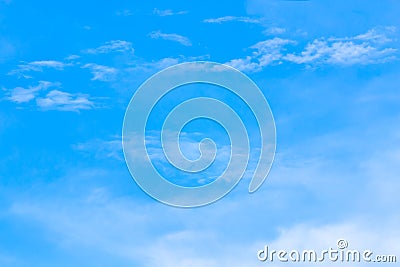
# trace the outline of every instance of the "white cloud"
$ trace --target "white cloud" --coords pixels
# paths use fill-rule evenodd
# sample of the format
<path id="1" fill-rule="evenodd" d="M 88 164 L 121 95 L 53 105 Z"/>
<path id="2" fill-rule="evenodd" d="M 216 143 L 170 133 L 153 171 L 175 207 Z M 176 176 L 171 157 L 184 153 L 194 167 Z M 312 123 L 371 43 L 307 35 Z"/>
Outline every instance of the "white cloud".
<path id="1" fill-rule="evenodd" d="M 68 56 L 64 59 L 67 60 L 73 60 L 78 59 L 81 57 L 78 55 L 73 54 L 73 55 Z"/>
<path id="2" fill-rule="evenodd" d="M 8 40 L 1 37 L 0 38 L 0 63 L 4 62 L 12 56 L 16 52 L 16 48 L 14 44 Z"/>
<path id="3" fill-rule="evenodd" d="M 161 17 L 167 16 L 178 15 L 186 14 L 189 12 L 185 11 L 181 11 L 175 12 L 174 11 L 169 9 L 165 10 L 161 10 L 156 8 L 153 10 L 153 14 L 157 15 Z"/>
<path id="4" fill-rule="evenodd" d="M 330 42 L 322 39 L 318 39 L 308 44 L 300 54 L 289 54 L 285 56 L 285 60 L 299 64 L 324 64 L 343 65 L 366 64 L 374 64 L 384 62 L 393 59 L 393 55 L 397 50 L 393 48 L 378 48 L 367 42 L 363 42 L 359 44 L 352 41 L 340 41 Z"/>
<path id="5" fill-rule="evenodd" d="M 253 62 L 251 56 L 247 56 L 246 58 L 242 59 L 234 59 L 226 63 L 228 65 L 237 69 L 241 71 L 248 72 L 258 72 L 262 70 L 262 68 L 258 62 Z"/>
<path id="6" fill-rule="evenodd" d="M 299 224 L 285 229 L 281 229 L 279 237 L 275 239 L 260 245 L 259 250 L 263 249 L 264 245 L 268 245 L 269 249 L 290 251 L 295 250 L 301 251 L 306 250 L 314 250 L 319 257 L 322 251 L 330 248 L 338 250 L 337 240 L 344 239 L 348 242 L 348 250 L 357 250 L 362 253 L 365 250 L 370 250 L 374 252 L 371 259 L 380 254 L 392 255 L 396 253 L 400 247 L 397 242 L 400 237 L 400 232 L 394 226 L 400 221 L 395 216 L 390 218 L 392 220 L 389 228 L 382 228 L 377 232 L 374 223 L 379 223 L 379 219 L 373 222 L 369 221 L 352 220 L 351 222 L 345 222 L 333 224 L 316 225 L 308 224 Z M 319 263 L 323 266 L 333 266 L 325 256 L 326 262 Z M 296 262 L 296 266 L 310 266 L 310 263 L 300 263 Z M 275 263 L 267 262 L 271 266 L 281 266 L 276 259 Z M 365 266 L 365 263 L 351 263 L 351 266 Z M 379 262 L 375 264 L 371 262 L 367 265 L 375 266 L 379 266 Z"/>
<path id="7" fill-rule="evenodd" d="M 299 64 L 308 63 L 312 62 L 321 57 L 325 54 L 328 54 L 330 49 L 328 47 L 327 41 L 315 40 L 313 42 L 307 45 L 300 55 L 290 54 L 286 55 L 285 58 L 286 60 Z"/>
<path id="8" fill-rule="evenodd" d="M 247 17 L 239 16 L 241 17 L 231 16 L 226 16 L 222 17 L 216 18 L 211 18 L 203 20 L 203 22 L 208 23 L 216 23 L 220 24 L 226 22 L 230 22 L 234 21 L 239 22 L 257 24 L 261 24 L 262 22 L 260 19 Z"/>
<path id="9" fill-rule="evenodd" d="M 113 40 L 108 42 L 107 42 L 103 45 L 96 48 L 88 49 L 84 51 L 85 53 L 92 54 L 103 54 L 115 52 L 125 53 L 129 53 L 133 54 L 134 52 L 133 44 L 127 41 L 119 40 Z"/>
<path id="10" fill-rule="evenodd" d="M 268 54 L 274 53 L 278 53 L 285 45 L 289 44 L 294 43 L 293 41 L 276 37 L 276 38 L 256 43 L 256 44 L 250 47 L 251 49 L 255 49 L 255 55 L 258 56 L 262 56 Z"/>
<path id="11" fill-rule="evenodd" d="M 276 38 L 271 39 L 257 43 L 249 48 L 253 50 L 252 55 L 247 57 L 243 59 L 234 59 L 226 63 L 227 64 L 242 71 L 253 72 L 261 71 L 264 67 L 280 61 L 283 57 L 283 50 L 286 45 L 295 43 L 293 41 L 276 37 Z"/>
<path id="12" fill-rule="evenodd" d="M 66 66 L 70 66 L 73 64 L 69 63 L 66 63 L 58 61 L 52 60 L 43 60 L 39 61 L 35 61 L 24 64 L 22 64 L 18 65 L 18 68 L 9 72 L 8 75 L 17 75 L 22 76 L 27 78 L 31 78 L 23 73 L 31 71 L 42 72 L 45 68 L 50 69 L 63 70 Z"/>
<path id="13" fill-rule="evenodd" d="M 29 66 L 33 68 L 33 70 L 37 70 L 34 68 L 38 68 L 40 70 L 43 68 L 52 68 L 61 70 L 67 65 L 62 62 L 51 60 L 45 60 L 43 61 L 36 61 L 28 63 L 28 67 Z"/>
<path id="14" fill-rule="evenodd" d="M 90 109 L 94 108 L 94 103 L 90 100 L 88 95 L 77 93 L 79 94 L 74 94 L 63 92 L 57 89 L 62 85 L 57 82 L 40 81 L 38 85 L 34 86 L 31 86 L 27 88 L 17 87 L 9 91 L 9 96 L 5 99 L 19 104 L 31 102 L 32 100 L 36 99 L 36 105 L 40 108 L 44 110 L 76 111 L 83 109 Z M 45 95 L 40 96 L 41 92 L 55 87 L 56 89 L 52 90 Z"/>
<path id="15" fill-rule="evenodd" d="M 84 94 L 72 94 L 64 92 L 57 90 L 51 90 L 45 97 L 37 98 L 36 102 L 39 107 L 45 110 L 49 110 L 72 111 L 77 111 L 86 109 L 90 109 L 94 108 L 94 103 L 89 100 L 89 96 Z"/>
<path id="16" fill-rule="evenodd" d="M 62 247 L 66 244 L 78 250 L 114 258 L 127 265 L 171 267 L 176 266 L 231 266 L 235 267 L 259 265 L 278 266 L 291 265 L 257 261 L 257 251 L 267 245 L 272 249 L 322 250 L 336 247 L 338 238 L 345 238 L 349 243 L 349 249 L 370 249 L 379 254 L 397 254 L 400 248 L 398 241 L 400 237 L 398 206 L 398 179 L 400 154 L 397 148 L 389 147 L 388 151 L 382 150 L 382 146 L 358 140 L 363 147 L 367 144 L 374 147 L 375 155 L 370 148 L 357 157 L 357 162 L 362 162 L 361 168 L 344 168 L 339 164 L 326 165 L 321 159 L 307 163 L 307 159 L 297 156 L 294 150 L 287 154 L 290 172 L 277 165 L 266 186 L 254 195 L 244 195 L 241 190 L 246 186 L 240 184 L 230 195 L 212 205 L 196 209 L 176 209 L 148 200 L 143 193 L 112 193 L 111 188 L 101 187 L 103 178 L 108 186 L 119 175 L 115 173 L 103 173 L 99 171 L 85 171 L 69 170 L 71 174 L 63 179 L 57 179 L 54 184 L 42 186 L 37 192 L 30 191 L 23 200 L 20 195 L 14 196 L 10 212 L 18 219 L 27 220 L 45 233 L 54 237 L 51 242 Z M 321 140 L 303 144 L 306 149 L 318 149 L 322 146 L 344 140 L 343 146 L 349 145 L 348 132 Z M 360 128 L 353 138 L 369 140 L 380 136 L 370 135 L 364 136 Z M 399 139 L 392 139 L 392 131 L 384 130 L 386 138 L 390 136 L 389 145 Z M 295 263 L 296 266 L 310 266 L 310 264 Z M 335 151 L 342 151 L 343 147 L 335 147 Z M 294 196 L 298 193 L 302 194 L 301 198 Z M 134 185 L 131 190 L 140 190 Z M 342 157 L 339 162 L 347 162 Z M 326 263 L 320 266 L 333 266 Z M 365 184 L 371 185 L 366 190 Z M 235 191 L 240 193 L 234 197 Z"/>
<path id="17" fill-rule="evenodd" d="M 187 57 L 180 55 L 182 56 L 176 57 L 168 57 L 153 61 L 141 62 L 136 65 L 138 66 L 131 67 L 125 70 L 129 72 L 134 71 L 140 70 L 148 72 L 149 71 L 151 72 L 166 68 L 179 63 L 189 61 L 204 61 L 209 60 L 210 56 L 209 55 L 197 56 Z"/>
<path id="18" fill-rule="evenodd" d="M 93 78 L 90 80 L 107 81 L 105 82 L 115 80 L 118 70 L 112 67 L 110 67 L 102 65 L 98 65 L 93 63 L 85 64 L 85 65 L 81 67 L 84 68 L 90 69 L 93 75 Z"/>
<path id="19" fill-rule="evenodd" d="M 116 12 L 116 15 L 119 16 L 132 16 L 133 14 L 131 10 L 125 9 L 126 10 L 121 10 Z"/>
<path id="20" fill-rule="evenodd" d="M 148 62 L 143 63 L 138 66 L 133 68 L 133 70 L 140 70 L 151 71 L 163 69 L 167 67 L 175 65 L 183 61 L 181 58 L 168 57 L 156 61 Z"/>
<path id="21" fill-rule="evenodd" d="M 264 34 L 269 35 L 276 35 L 283 34 L 287 31 L 286 30 L 285 28 L 277 27 L 271 27 L 263 31 Z"/>
<path id="22" fill-rule="evenodd" d="M 216 236 L 215 229 L 200 229 L 186 225 L 187 216 L 190 211 L 167 207 L 154 201 L 147 203 L 133 196 L 115 196 L 108 187 L 101 186 L 101 180 L 106 180 L 108 185 L 112 182 L 113 177 L 119 177 L 119 173 L 106 172 L 102 170 L 81 170 L 57 180 L 53 185 L 45 185 L 38 195 L 27 195 L 25 200 L 21 195 L 13 201 L 9 211 L 17 221 L 21 218 L 37 225 L 48 234 L 55 236 L 50 240 L 57 246 L 69 245 L 79 250 L 92 251 L 101 255 L 107 254 L 126 264 L 120 266 L 133 266 L 131 265 L 168 267 L 177 266 L 231 266 L 236 267 L 247 265 L 243 258 L 250 260 L 255 258 L 256 247 L 247 247 L 242 244 L 231 244 Z M 223 215 L 229 207 L 225 205 L 223 209 L 209 210 L 204 209 L 194 213 L 192 219 L 195 224 L 209 221 L 202 219 L 214 217 L 224 219 Z M 163 227 L 158 227 L 160 220 L 163 220 Z M 94 261 L 101 261 L 101 256 Z M 157 233 L 154 232 L 154 227 L 157 227 Z"/>
<path id="23" fill-rule="evenodd" d="M 360 34 L 353 37 L 337 38 L 319 38 L 307 43 L 300 53 L 290 53 L 286 52 L 285 46 L 290 45 L 296 45 L 295 41 L 286 39 L 276 38 L 260 42 L 250 47 L 252 54 L 243 58 L 230 60 L 227 64 L 247 72 L 256 72 L 260 71 L 266 66 L 273 64 L 279 64 L 286 62 L 308 65 L 332 65 L 347 66 L 359 64 L 361 65 L 382 63 L 396 59 L 397 48 L 385 46 L 394 40 L 389 38 L 389 34 L 395 31 L 395 27 L 387 27 L 382 30 L 375 28 L 368 31 L 364 34 Z"/>
<path id="24" fill-rule="evenodd" d="M 332 37 L 327 40 L 331 41 L 360 41 L 364 41 L 382 44 L 390 42 L 394 41 L 393 40 L 391 36 L 396 32 L 397 28 L 393 26 L 388 26 L 386 27 L 376 27 L 369 30 L 365 33 L 357 35 L 353 37 L 349 37 L 339 38 Z"/>
<path id="25" fill-rule="evenodd" d="M 119 160 L 123 160 L 122 149 L 122 137 L 118 136 L 110 140 L 106 140 L 96 139 L 85 142 L 80 143 L 73 145 L 73 149 L 85 153 L 90 153 L 90 155 L 94 154 L 96 158 L 103 159 L 108 159 L 113 158 Z"/>
<path id="26" fill-rule="evenodd" d="M 150 38 L 155 39 L 162 39 L 177 42 L 185 46 L 191 46 L 192 44 L 190 40 L 186 37 L 174 33 L 170 34 L 166 33 L 162 33 L 161 31 L 154 31 L 149 34 Z"/>
<path id="27" fill-rule="evenodd" d="M 45 90 L 52 87 L 59 87 L 60 85 L 59 83 L 55 83 L 46 81 L 40 81 L 38 85 L 34 86 L 31 86 L 27 88 L 19 87 L 17 87 L 13 89 L 9 92 L 9 96 L 7 99 L 13 102 L 18 103 L 23 103 L 28 102 L 34 99 L 40 91 Z"/>

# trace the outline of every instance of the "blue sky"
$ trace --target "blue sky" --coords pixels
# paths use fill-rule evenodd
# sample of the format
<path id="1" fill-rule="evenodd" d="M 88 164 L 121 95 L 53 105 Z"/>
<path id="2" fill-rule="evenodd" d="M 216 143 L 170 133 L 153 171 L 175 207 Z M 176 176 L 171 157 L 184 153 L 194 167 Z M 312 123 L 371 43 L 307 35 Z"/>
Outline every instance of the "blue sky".
<path id="1" fill-rule="evenodd" d="M 353 249 L 367 248 L 382 254 L 400 254 L 399 179 L 400 167 L 399 21 L 400 3 L 396 1 L 280 1 L 274 0 L 212 1 L 39 1 L 0 0 L 0 266 L 261 266 L 266 264 L 257 261 L 257 251 L 267 244 L 278 249 L 324 249 L 334 246 L 338 238 L 346 238 Z M 207 60 L 228 64 L 241 70 L 256 82 L 268 100 L 275 118 L 277 133 L 277 148 L 275 161 L 267 180 L 255 194 L 247 194 L 248 180 L 244 179 L 227 197 L 211 205 L 194 209 L 173 208 L 157 202 L 140 190 L 131 177 L 124 161 L 121 144 L 122 124 L 126 107 L 138 86 L 152 75 L 169 65 L 196 60 Z M 222 129 L 210 125 L 210 135 L 226 145 Z M 188 152 L 197 139 L 193 137 L 186 142 Z"/>

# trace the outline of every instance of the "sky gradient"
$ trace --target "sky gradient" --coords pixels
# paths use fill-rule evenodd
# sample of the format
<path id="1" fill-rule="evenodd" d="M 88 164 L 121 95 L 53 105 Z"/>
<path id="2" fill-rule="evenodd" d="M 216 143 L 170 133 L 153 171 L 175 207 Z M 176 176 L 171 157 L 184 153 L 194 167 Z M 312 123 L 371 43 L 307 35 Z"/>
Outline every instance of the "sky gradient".
<path id="1" fill-rule="evenodd" d="M 345 238 L 353 249 L 370 249 L 379 254 L 394 254 L 400 257 L 400 196 L 400 104 L 399 21 L 400 2 L 392 0 L 374 1 L 280 1 L 276 0 L 216 1 L 43 1 L 0 0 L 0 266 L 109 266 L 206 267 L 279 266 L 310 266 L 302 263 L 265 263 L 257 261 L 257 251 L 268 245 L 276 249 L 327 249 L 335 246 L 338 239 Z M 144 81 L 165 67 L 194 60 L 207 60 L 227 64 L 244 72 L 259 86 L 268 101 L 275 119 L 277 134 L 276 158 L 269 176 L 256 194 L 248 194 L 249 179 L 244 178 L 231 193 L 214 204 L 194 209 L 174 208 L 155 201 L 141 190 L 131 177 L 124 160 L 121 143 L 122 125 L 126 108 L 133 94 Z M 215 138 L 223 153 L 227 144 L 223 129 L 207 123 L 208 133 L 200 123 L 188 126 L 187 132 Z M 236 101 L 212 89 L 192 88 L 181 98 L 214 94 L 238 107 Z M 198 141 L 198 136 L 187 136 L 182 145 L 188 156 Z M 222 153 L 214 168 L 220 172 L 227 162 Z M 156 163 L 161 172 L 169 173 L 164 161 Z M 179 98 L 172 96 L 164 107 L 173 106 Z M 157 158 L 160 152 L 156 142 L 152 157 Z"/>

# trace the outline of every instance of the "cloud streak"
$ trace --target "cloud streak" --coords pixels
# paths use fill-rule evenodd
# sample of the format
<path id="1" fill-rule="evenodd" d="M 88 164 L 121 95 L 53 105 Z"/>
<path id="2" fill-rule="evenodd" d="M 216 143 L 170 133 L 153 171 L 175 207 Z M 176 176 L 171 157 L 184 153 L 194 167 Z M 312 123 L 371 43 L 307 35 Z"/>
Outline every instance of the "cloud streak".
<path id="1" fill-rule="evenodd" d="M 228 62 L 227 64 L 242 71 L 252 72 L 256 72 L 261 71 L 264 67 L 274 63 L 282 60 L 284 56 L 284 47 L 289 44 L 294 44 L 295 42 L 293 41 L 276 37 L 265 41 L 259 42 L 249 48 L 253 51 L 251 55 L 245 58 L 241 59 L 234 59 Z"/>
<path id="2" fill-rule="evenodd" d="M 36 72 L 41 72 L 45 69 L 49 69 L 62 70 L 67 66 L 72 66 L 72 63 L 65 63 L 60 61 L 52 60 L 42 60 L 40 61 L 35 61 L 24 64 L 20 64 L 17 69 L 12 70 L 7 74 L 10 75 L 17 75 L 22 76 L 26 78 L 30 78 L 30 76 L 24 74 L 24 73 L 33 71 Z"/>
<path id="3" fill-rule="evenodd" d="M 234 16 L 226 16 L 222 17 L 216 18 L 211 18 L 203 20 L 204 23 L 208 23 L 221 24 L 227 22 L 239 22 L 255 24 L 261 24 L 262 22 L 262 20 L 257 18 L 253 18 L 241 16 L 240 17 Z"/>
<path id="4" fill-rule="evenodd" d="M 189 13 L 186 11 L 180 11 L 176 12 L 170 9 L 162 10 L 156 8 L 153 10 L 153 14 L 154 14 L 161 17 L 177 15 L 181 15 Z"/>
<path id="5" fill-rule="evenodd" d="M 177 42 L 185 46 L 191 46 L 192 44 L 190 40 L 186 37 L 174 33 L 168 34 L 170 33 L 163 33 L 160 31 L 154 31 L 150 33 L 149 32 L 149 37 L 153 39 L 160 39 Z"/>
<path id="6" fill-rule="evenodd" d="M 86 64 L 81 68 L 85 68 L 90 70 L 93 75 L 92 79 L 90 80 L 96 81 L 96 80 L 100 81 L 104 81 L 106 82 L 115 80 L 118 70 L 112 67 L 110 67 L 93 63 L 88 63 L 90 64 Z"/>
<path id="7" fill-rule="evenodd" d="M 9 96 L 5 98 L 10 101 L 15 103 L 20 104 L 28 103 L 35 100 L 37 107 L 43 110 L 75 111 L 83 110 L 88 109 L 93 109 L 95 106 L 93 102 L 88 95 L 79 93 L 73 94 L 66 92 L 60 91 L 61 83 L 57 82 L 41 81 L 36 85 L 25 88 L 21 87 L 17 87 L 9 91 Z M 55 88 L 49 92 L 45 96 L 42 92 L 52 88 Z"/>
<path id="8" fill-rule="evenodd" d="M 88 95 L 84 94 L 73 94 L 56 90 L 52 90 L 44 97 L 37 98 L 36 102 L 38 107 L 45 110 L 73 111 L 86 110 L 94 108 L 94 103 L 90 100 Z"/>
<path id="9" fill-rule="evenodd" d="M 71 147 L 75 150 L 81 152 L 85 154 L 92 155 L 94 154 L 96 158 L 101 159 L 110 159 L 112 158 L 121 161 L 123 160 L 122 143 L 122 137 L 117 136 L 110 140 L 95 139 L 75 144 Z"/>
<path id="10" fill-rule="evenodd" d="M 113 40 L 108 42 L 107 42 L 103 45 L 96 48 L 93 48 L 85 50 L 84 52 L 88 54 L 100 54 L 117 53 L 115 52 L 122 53 L 128 53 L 133 54 L 134 52 L 133 44 L 127 41 L 119 40 Z"/>
<path id="11" fill-rule="evenodd" d="M 50 89 L 48 88 L 55 87 L 59 87 L 60 85 L 59 83 L 55 83 L 47 81 L 40 81 L 38 85 L 34 86 L 29 86 L 28 88 L 18 87 L 17 87 L 13 89 L 9 92 L 9 97 L 7 97 L 7 99 L 13 102 L 18 103 L 24 103 L 29 102 L 35 98 L 40 91 Z"/>
<path id="12" fill-rule="evenodd" d="M 226 63 L 240 70 L 250 72 L 258 72 L 268 65 L 280 64 L 284 62 L 310 66 L 332 65 L 343 66 L 376 64 L 383 63 L 396 59 L 397 48 L 388 46 L 393 41 L 389 36 L 388 32 L 393 32 L 396 28 L 390 27 L 383 30 L 376 28 L 370 30 L 363 34 L 360 34 L 353 37 L 337 38 L 318 38 L 306 44 L 299 53 L 287 52 L 289 46 L 292 46 L 292 51 L 299 43 L 293 40 L 277 38 L 270 39 L 257 43 L 249 48 L 252 52 L 251 55 L 241 58 L 231 60 Z"/>

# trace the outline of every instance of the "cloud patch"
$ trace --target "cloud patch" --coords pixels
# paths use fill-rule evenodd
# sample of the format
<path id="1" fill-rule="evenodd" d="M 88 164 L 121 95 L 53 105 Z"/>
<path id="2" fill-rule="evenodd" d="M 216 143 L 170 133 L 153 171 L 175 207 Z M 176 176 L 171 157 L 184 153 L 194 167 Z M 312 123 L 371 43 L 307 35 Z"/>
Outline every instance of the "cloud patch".
<path id="1" fill-rule="evenodd" d="M 228 62 L 227 64 L 242 71 L 251 72 L 257 72 L 262 70 L 266 66 L 281 61 L 285 55 L 284 54 L 284 47 L 289 44 L 293 44 L 296 42 L 286 39 L 282 39 L 278 37 L 271 39 L 256 43 L 256 44 L 250 47 L 251 50 L 253 50 L 252 54 L 242 59 L 234 59 Z"/>
<path id="2" fill-rule="evenodd" d="M 63 70 L 66 66 L 70 66 L 73 64 L 71 63 L 65 63 L 60 61 L 52 60 L 43 60 L 39 61 L 35 61 L 18 65 L 18 68 L 10 71 L 7 75 L 16 75 L 21 76 L 27 78 L 32 78 L 24 73 L 28 72 L 43 72 L 44 69 L 48 69 Z"/>
<path id="3" fill-rule="evenodd" d="M 134 49 L 132 43 L 127 41 L 119 40 L 114 40 L 107 42 L 103 45 L 96 48 L 93 48 L 85 50 L 84 52 L 88 54 L 105 54 L 118 52 L 121 53 L 129 53 L 133 54 L 134 53 Z"/>
<path id="4" fill-rule="evenodd" d="M 170 9 L 162 10 L 156 8 L 153 10 L 153 14 L 154 14 L 161 17 L 177 15 L 187 14 L 189 12 L 185 11 L 178 11 L 176 12 Z"/>
<path id="5" fill-rule="evenodd" d="M 121 161 L 123 160 L 122 143 L 122 136 L 115 136 L 112 140 L 107 140 L 95 139 L 75 144 L 71 147 L 75 150 L 91 156 L 94 154 L 97 159 L 115 159 Z"/>
<path id="6" fill-rule="evenodd" d="M 154 31 L 150 33 L 149 32 L 149 37 L 153 39 L 160 39 L 177 42 L 185 46 L 191 46 L 192 44 L 190 40 L 187 37 L 173 33 L 169 34 L 170 33 L 163 33 L 160 31 Z"/>
<path id="7" fill-rule="evenodd" d="M 88 95 L 80 93 L 73 94 L 59 90 L 62 84 L 58 82 L 40 81 L 37 85 L 26 87 L 28 88 L 19 87 L 9 90 L 8 97 L 5 99 L 18 104 L 22 104 L 31 102 L 35 100 L 37 107 L 43 110 L 75 111 L 90 109 L 94 108 L 95 106 L 93 102 Z M 54 89 L 46 94 L 42 92 L 50 89 Z"/>
<path id="8" fill-rule="evenodd" d="M 34 86 L 29 86 L 28 88 L 18 87 L 17 87 L 13 89 L 9 92 L 9 96 L 6 98 L 9 100 L 16 103 L 24 103 L 29 102 L 35 98 L 40 91 L 45 90 L 46 90 L 52 87 L 56 87 L 60 86 L 60 84 L 47 81 L 40 81 L 38 85 Z"/>
<path id="9" fill-rule="evenodd" d="M 286 39 L 277 38 L 269 39 L 258 43 L 248 48 L 252 51 L 251 55 L 242 58 L 234 59 L 226 63 L 240 70 L 248 72 L 259 72 L 265 67 L 271 65 L 284 63 L 284 62 L 310 66 L 333 65 L 340 66 L 363 65 L 383 63 L 397 59 L 397 49 L 392 43 L 395 41 L 389 36 L 395 32 L 395 27 L 388 27 L 384 28 L 374 28 L 369 30 L 365 33 L 356 35 L 352 37 L 337 38 L 333 37 L 328 38 L 320 37 L 309 42 L 298 52 L 287 52 L 291 44 L 293 50 L 299 46 L 297 41 Z"/>
<path id="10" fill-rule="evenodd" d="M 112 67 L 110 67 L 93 63 L 88 63 L 90 64 L 86 64 L 81 68 L 85 68 L 90 70 L 93 75 L 92 79 L 90 80 L 96 81 L 96 80 L 100 81 L 104 81 L 106 82 L 115 80 L 118 70 Z"/>
<path id="11" fill-rule="evenodd" d="M 255 18 L 246 17 L 242 16 L 236 17 L 238 16 L 226 16 L 222 17 L 216 18 L 211 18 L 203 20 L 204 23 L 214 23 L 219 24 L 227 22 L 239 22 L 255 24 L 262 24 L 262 23 L 261 19 Z"/>
<path id="12" fill-rule="evenodd" d="M 88 95 L 84 94 L 73 94 L 56 90 L 51 90 L 45 97 L 37 98 L 36 102 L 38 107 L 45 110 L 75 111 L 85 110 L 94 108 L 94 103 L 90 100 Z"/>

